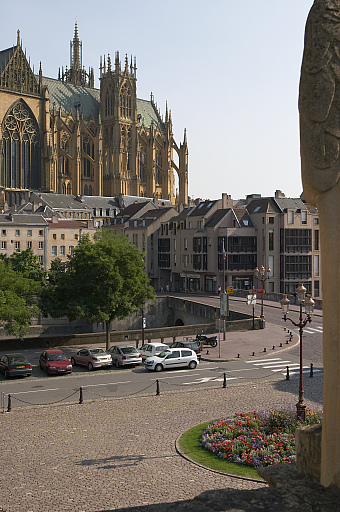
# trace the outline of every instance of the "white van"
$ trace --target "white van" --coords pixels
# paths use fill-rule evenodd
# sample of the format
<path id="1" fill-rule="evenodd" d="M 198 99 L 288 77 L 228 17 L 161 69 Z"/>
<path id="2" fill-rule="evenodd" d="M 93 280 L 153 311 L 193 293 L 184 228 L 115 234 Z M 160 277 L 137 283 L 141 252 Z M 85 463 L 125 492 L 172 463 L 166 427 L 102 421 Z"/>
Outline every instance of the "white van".
<path id="1" fill-rule="evenodd" d="M 147 359 L 147 358 L 158 354 L 166 350 L 169 350 L 169 346 L 165 344 L 161 343 L 153 342 L 155 343 L 149 343 L 145 344 L 139 349 L 138 350 L 141 355 L 143 360 Z"/>

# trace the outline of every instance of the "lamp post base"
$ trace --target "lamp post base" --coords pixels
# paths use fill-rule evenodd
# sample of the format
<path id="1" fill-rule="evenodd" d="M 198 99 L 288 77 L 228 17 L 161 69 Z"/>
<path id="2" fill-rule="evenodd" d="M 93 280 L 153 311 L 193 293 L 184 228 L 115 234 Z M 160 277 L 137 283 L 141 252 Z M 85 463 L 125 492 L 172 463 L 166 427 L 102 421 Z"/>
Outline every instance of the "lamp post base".
<path id="1" fill-rule="evenodd" d="M 297 416 L 300 420 L 305 421 L 306 417 L 306 404 L 303 402 L 298 401 L 296 405 L 297 412 Z"/>

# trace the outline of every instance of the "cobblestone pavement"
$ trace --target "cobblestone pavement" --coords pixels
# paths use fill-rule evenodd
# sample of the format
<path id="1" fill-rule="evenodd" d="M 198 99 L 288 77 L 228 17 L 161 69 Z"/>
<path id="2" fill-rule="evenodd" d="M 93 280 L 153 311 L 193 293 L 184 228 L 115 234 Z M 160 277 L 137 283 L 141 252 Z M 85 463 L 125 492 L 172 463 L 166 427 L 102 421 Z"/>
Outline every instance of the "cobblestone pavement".
<path id="1" fill-rule="evenodd" d="M 215 473 L 195 465 L 182 458 L 175 450 L 175 440 L 187 429 L 202 422 L 229 415 L 236 412 L 275 407 L 295 407 L 298 389 L 291 393 L 291 382 L 281 381 L 276 383 L 255 383 L 211 390 L 180 392 L 135 398 L 129 398 L 88 402 L 81 405 L 63 405 L 16 410 L 0 415 L 1 435 L 0 510 L 8 512 L 65 512 L 69 511 L 86 512 L 105 511 L 191 499 L 205 491 L 225 488 L 250 490 L 264 487 L 265 484 L 238 479 Z M 319 377 L 305 381 L 305 394 L 308 405 L 317 410 L 322 409 L 322 379 Z"/>

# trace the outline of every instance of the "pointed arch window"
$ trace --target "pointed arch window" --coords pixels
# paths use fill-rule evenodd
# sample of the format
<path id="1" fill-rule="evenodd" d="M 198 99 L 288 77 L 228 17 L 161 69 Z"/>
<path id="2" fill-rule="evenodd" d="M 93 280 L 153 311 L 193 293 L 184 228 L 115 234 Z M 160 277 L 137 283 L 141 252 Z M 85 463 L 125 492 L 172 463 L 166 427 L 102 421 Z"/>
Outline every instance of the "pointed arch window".
<path id="1" fill-rule="evenodd" d="M 89 196 L 92 196 L 93 194 L 92 190 L 92 186 L 90 184 L 89 189 Z"/>
<path id="2" fill-rule="evenodd" d="M 69 173 L 69 161 L 67 157 L 62 156 L 61 159 L 61 173 L 65 175 L 68 175 Z"/>
<path id="3" fill-rule="evenodd" d="M 114 98 L 112 86 L 111 86 L 107 89 L 105 97 L 105 116 L 113 116 L 114 114 Z"/>
<path id="4" fill-rule="evenodd" d="M 86 184 L 84 187 L 84 195 L 87 196 L 88 196 L 88 187 Z"/>
<path id="5" fill-rule="evenodd" d="M 41 185 L 40 158 L 39 137 L 39 129 L 33 114 L 24 101 L 20 100 L 9 110 L 3 122 L 4 173 L 3 181 L 2 185 L 7 188 L 30 189 L 38 189 Z"/>
<path id="6" fill-rule="evenodd" d="M 129 88 L 126 83 L 122 86 L 120 93 L 120 116 L 126 118 L 131 118 L 131 112 L 132 114 L 131 105 L 131 93 Z"/>
<path id="7" fill-rule="evenodd" d="M 67 194 L 70 195 L 71 195 L 71 187 L 70 182 L 67 186 Z"/>
<path id="8" fill-rule="evenodd" d="M 66 185 L 64 182 L 62 185 L 62 194 L 66 194 Z"/>
<path id="9" fill-rule="evenodd" d="M 94 145 L 93 141 L 88 135 L 84 135 L 83 138 L 83 152 L 85 153 L 94 160 Z"/>

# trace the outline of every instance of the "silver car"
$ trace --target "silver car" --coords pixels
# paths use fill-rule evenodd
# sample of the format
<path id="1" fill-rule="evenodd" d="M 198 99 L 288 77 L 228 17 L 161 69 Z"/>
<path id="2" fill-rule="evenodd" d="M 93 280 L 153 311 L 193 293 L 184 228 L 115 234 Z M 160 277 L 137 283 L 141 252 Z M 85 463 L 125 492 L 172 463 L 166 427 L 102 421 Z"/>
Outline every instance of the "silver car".
<path id="1" fill-rule="evenodd" d="M 142 364 L 142 359 L 141 354 L 131 345 L 115 345 L 110 348 L 109 352 L 112 357 L 112 363 L 116 365 L 117 368 L 121 366 L 133 365 Z"/>
<path id="2" fill-rule="evenodd" d="M 70 358 L 72 366 L 78 365 L 87 366 L 89 370 L 92 370 L 99 367 L 107 367 L 112 366 L 112 358 L 111 354 L 100 348 L 96 348 L 90 349 L 84 348 L 80 350 Z"/>
<path id="3" fill-rule="evenodd" d="M 195 369 L 199 362 L 196 354 L 193 350 L 185 348 L 171 348 L 159 354 L 146 359 L 145 364 L 145 368 L 148 370 L 161 371 L 166 369 L 175 368 L 183 368 Z"/>

